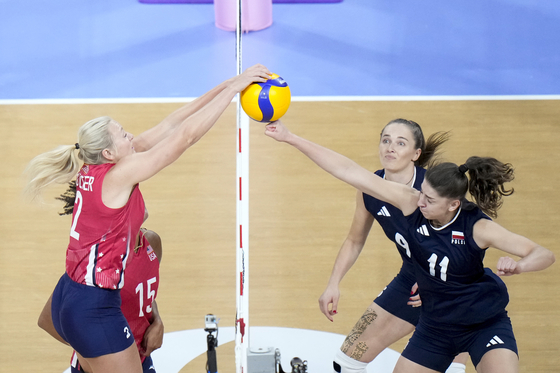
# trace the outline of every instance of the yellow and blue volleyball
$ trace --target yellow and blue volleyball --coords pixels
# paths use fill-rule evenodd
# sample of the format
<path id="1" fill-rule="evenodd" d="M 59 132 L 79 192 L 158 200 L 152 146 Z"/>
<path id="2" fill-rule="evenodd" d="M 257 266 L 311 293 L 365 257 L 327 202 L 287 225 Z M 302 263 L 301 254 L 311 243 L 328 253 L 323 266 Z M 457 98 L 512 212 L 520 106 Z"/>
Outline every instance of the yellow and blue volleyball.
<path id="1" fill-rule="evenodd" d="M 290 89 L 285 80 L 276 74 L 272 74 L 271 78 L 265 82 L 259 82 L 250 84 L 246 89 L 241 92 L 240 99 L 242 108 L 249 117 L 258 122 L 271 122 L 280 119 L 287 111 L 291 102 L 291 94 Z"/>

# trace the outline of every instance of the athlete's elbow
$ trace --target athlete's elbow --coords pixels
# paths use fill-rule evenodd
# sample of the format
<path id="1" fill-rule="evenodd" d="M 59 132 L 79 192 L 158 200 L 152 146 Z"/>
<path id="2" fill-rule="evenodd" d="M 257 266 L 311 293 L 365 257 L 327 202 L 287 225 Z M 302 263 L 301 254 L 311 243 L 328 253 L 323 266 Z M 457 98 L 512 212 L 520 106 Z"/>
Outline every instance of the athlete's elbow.
<path id="1" fill-rule="evenodd" d="M 549 259 L 550 265 L 554 264 L 556 260 L 555 255 L 552 251 L 549 251 Z"/>

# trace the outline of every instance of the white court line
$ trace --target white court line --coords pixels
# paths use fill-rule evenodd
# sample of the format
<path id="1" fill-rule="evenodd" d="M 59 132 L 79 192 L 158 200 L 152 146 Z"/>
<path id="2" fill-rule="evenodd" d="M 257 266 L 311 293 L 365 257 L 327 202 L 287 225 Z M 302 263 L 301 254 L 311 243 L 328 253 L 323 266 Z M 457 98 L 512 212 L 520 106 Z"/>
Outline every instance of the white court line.
<path id="1" fill-rule="evenodd" d="M 460 95 L 456 96 L 450 95 L 443 95 L 439 96 L 292 96 L 292 101 L 297 102 L 363 101 L 472 101 L 483 100 L 487 101 L 510 100 L 560 100 L 560 95 Z M 159 98 L 118 98 L 72 99 L 6 99 L 0 100 L 0 105 L 11 105 L 70 104 L 93 104 L 146 103 L 181 103 L 193 101 L 196 97 Z M 237 102 L 236 98 L 231 102 Z"/>

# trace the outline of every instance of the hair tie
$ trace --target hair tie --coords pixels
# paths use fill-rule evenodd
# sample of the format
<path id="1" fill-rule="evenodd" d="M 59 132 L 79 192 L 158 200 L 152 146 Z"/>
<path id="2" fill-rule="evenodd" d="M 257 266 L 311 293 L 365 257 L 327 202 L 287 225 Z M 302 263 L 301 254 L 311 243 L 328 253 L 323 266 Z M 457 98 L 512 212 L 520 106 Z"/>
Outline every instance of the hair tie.
<path id="1" fill-rule="evenodd" d="M 459 172 L 462 174 L 466 173 L 469 169 L 469 168 L 466 164 L 462 164 L 462 165 L 458 167 Z"/>
<path id="2" fill-rule="evenodd" d="M 76 149 L 80 149 L 79 143 L 75 143 L 75 147 Z"/>

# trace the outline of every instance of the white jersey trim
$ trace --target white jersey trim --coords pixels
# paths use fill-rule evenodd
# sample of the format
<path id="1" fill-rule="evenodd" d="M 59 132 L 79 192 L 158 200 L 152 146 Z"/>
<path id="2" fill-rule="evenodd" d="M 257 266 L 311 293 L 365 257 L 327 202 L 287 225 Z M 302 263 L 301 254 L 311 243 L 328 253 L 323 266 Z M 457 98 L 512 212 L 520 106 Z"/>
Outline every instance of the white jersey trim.
<path id="1" fill-rule="evenodd" d="M 96 263 L 97 244 L 94 244 L 90 249 L 88 264 L 86 268 L 86 272 L 84 280 L 85 280 L 86 285 L 91 286 L 95 286 L 94 279 L 94 274 Z"/>
<path id="2" fill-rule="evenodd" d="M 430 227 L 436 231 L 438 231 L 442 230 L 452 224 L 458 217 L 462 209 L 460 206 L 456 214 L 452 220 L 443 226 L 438 228 L 434 227 L 431 222 L 432 221 L 429 221 Z"/>

